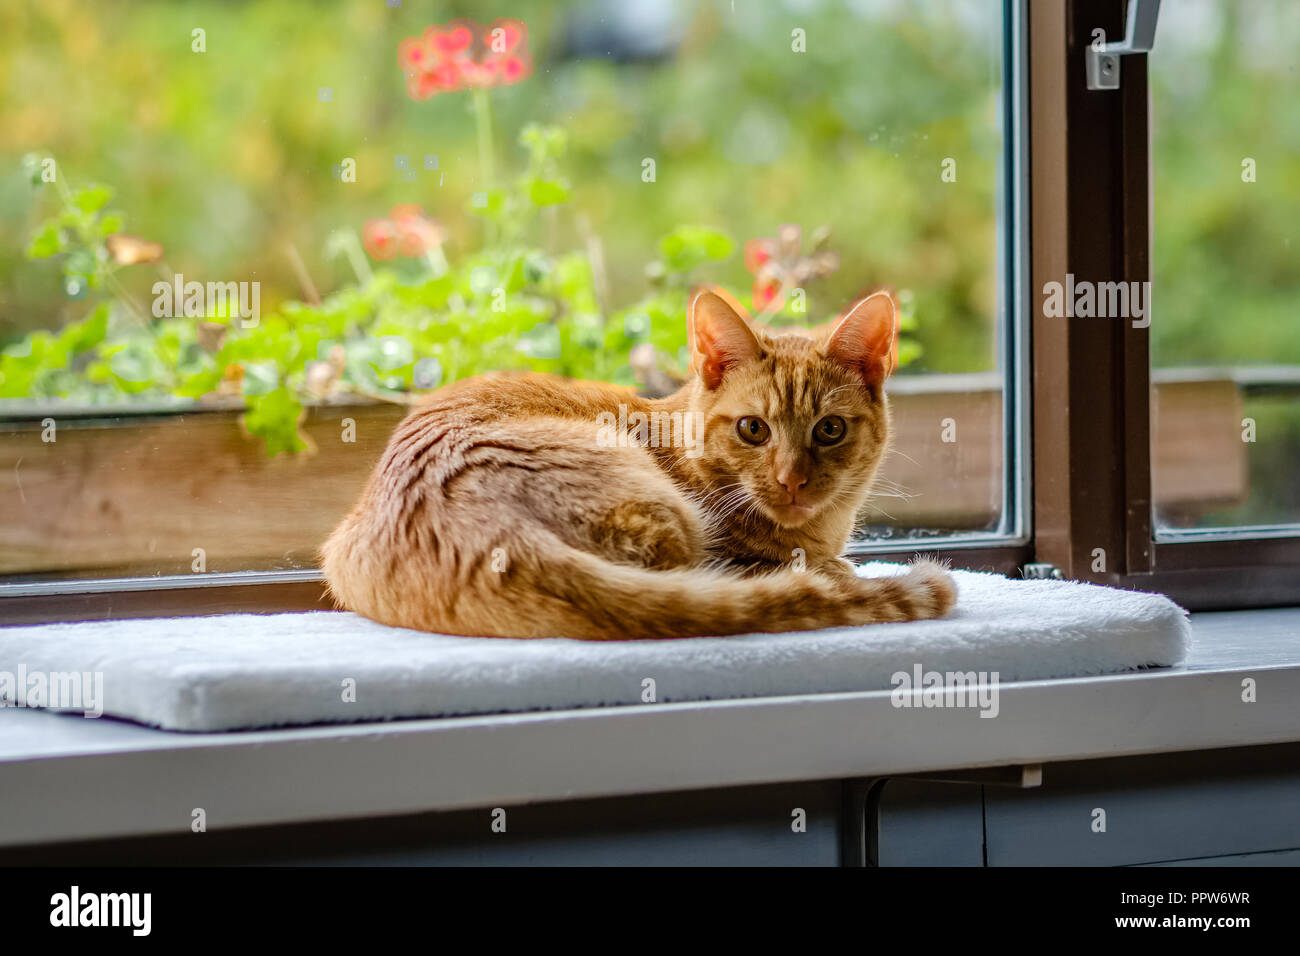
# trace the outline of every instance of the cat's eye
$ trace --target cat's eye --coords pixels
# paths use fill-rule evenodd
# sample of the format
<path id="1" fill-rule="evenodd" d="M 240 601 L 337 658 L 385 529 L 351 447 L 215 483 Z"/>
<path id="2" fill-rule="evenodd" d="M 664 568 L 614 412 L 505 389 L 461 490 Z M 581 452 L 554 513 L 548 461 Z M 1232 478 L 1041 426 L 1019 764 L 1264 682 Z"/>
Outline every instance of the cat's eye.
<path id="1" fill-rule="evenodd" d="M 843 418 L 839 416 L 825 416 L 815 426 L 813 432 L 814 439 L 819 445 L 827 446 L 836 444 L 843 438 L 846 432 L 846 424 Z"/>
<path id="2" fill-rule="evenodd" d="M 743 440 L 756 446 L 764 444 L 770 436 L 770 427 L 761 419 L 750 415 L 737 420 L 737 432 Z"/>

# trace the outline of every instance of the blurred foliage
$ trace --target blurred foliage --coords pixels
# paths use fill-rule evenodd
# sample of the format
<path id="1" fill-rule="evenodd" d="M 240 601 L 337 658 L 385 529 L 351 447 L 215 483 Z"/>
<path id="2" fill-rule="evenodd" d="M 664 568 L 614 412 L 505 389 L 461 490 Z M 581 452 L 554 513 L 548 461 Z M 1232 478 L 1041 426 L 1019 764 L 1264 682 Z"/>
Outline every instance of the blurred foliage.
<path id="1" fill-rule="evenodd" d="M 1300 365 L 1300 5 L 1291 0 L 1187 0 L 1163 9 L 1155 51 L 1149 60 L 1152 91 L 1154 187 L 1152 361 L 1154 367 L 1229 367 L 1247 365 Z M 1300 522 L 1300 402 L 1295 394 L 1246 398 L 1244 413 L 1257 421 L 1257 443 L 1247 445 L 1250 495 L 1242 505 L 1208 514 L 1161 515 L 1163 522 L 1176 527 L 1212 527 Z"/>
<path id="2" fill-rule="evenodd" d="M 1297 327 L 1300 281 L 1300 7 L 1291 0 L 1202 0 L 1169 7 L 1162 15 L 1157 51 L 1150 59 L 1153 110 L 1154 214 L 1152 355 L 1156 366 L 1270 364 L 1300 364 L 1300 331 Z M 1255 160 L 1254 182 L 1244 181 L 1243 161 Z"/>
<path id="3" fill-rule="evenodd" d="M 370 273 L 315 306 L 290 300 L 246 328 L 232 302 L 202 317 L 146 318 L 117 299 L 104 301 L 57 333 L 35 331 L 0 354 L 0 398 L 65 399 L 87 404 L 110 404 L 125 397 L 238 397 L 248 409 L 244 422 L 249 431 L 264 438 L 271 455 L 307 447 L 298 430 L 304 402 L 357 395 L 403 402 L 410 393 L 485 370 L 522 368 L 634 384 L 627 356 L 634 345 L 651 342 L 669 366 L 684 360 L 686 291 L 698 267 L 731 255 L 735 244 L 725 233 L 699 226 L 681 227 L 663 238 L 664 261 L 655 264 L 660 291 L 605 319 L 599 308 L 591 263 L 582 251 L 550 255 L 518 243 L 536 216 L 562 202 L 566 188 L 558 170 L 566 139 L 562 130 L 529 125 L 519 138 L 530 154 L 525 173 L 508 189 L 499 189 L 478 210 L 503 237 L 446 269 L 413 275 L 386 268 Z M 114 274 L 97 211 L 109 193 L 103 186 L 66 193 L 64 211 L 36 228 L 27 254 L 34 259 L 64 255 L 66 272 L 75 259 L 91 264 L 75 268 L 93 284 Z"/>
<path id="4" fill-rule="evenodd" d="M 824 320 L 866 288 L 888 280 L 910 305 L 904 327 L 948 356 L 938 364 L 960 370 L 992 364 L 996 56 L 947 18 L 952 3 L 930 3 L 920 17 L 900 5 L 871 15 L 897 42 L 867 60 L 842 37 L 841 19 L 867 17 L 847 6 L 798 13 L 810 53 L 793 53 L 788 12 L 769 7 L 735 16 L 725 3 L 647 5 L 668 17 L 655 29 L 666 45 L 646 56 L 631 22 L 618 37 L 583 40 L 574 30 L 603 20 L 597 5 L 516 4 L 511 12 L 529 24 L 534 77 L 490 94 L 497 135 L 522 130 L 505 184 L 484 181 L 474 135 L 487 103 L 456 93 L 411 103 L 395 58 L 398 40 L 426 26 L 428 13 L 369 2 L 315 6 L 297 2 L 84 4 L 57 2 L 7 7 L 0 15 L 7 55 L 0 109 L 14 146 L 34 150 L 0 190 L 0 211 L 34 239 L 24 252 L 86 279 L 92 301 L 74 300 L 14 248 L 0 250 L 1 396 L 99 403 L 135 398 L 240 396 L 250 408 L 245 422 L 275 452 L 303 447 L 295 426 L 302 401 L 349 392 L 387 398 L 488 369 L 526 367 L 631 384 L 630 349 L 650 341 L 671 370 L 684 364 L 686 288 L 698 280 L 747 287 L 739 243 L 788 221 L 830 225 L 846 252 L 840 273 L 807 288 L 807 314 L 766 315 L 774 323 Z M 226 315 L 152 319 L 139 306 L 158 277 L 148 266 L 117 267 L 103 247 L 104 223 L 75 221 L 80 196 L 107 201 L 101 187 L 70 188 L 84 174 L 116 182 L 133 232 L 164 245 L 163 278 L 261 282 L 263 317 L 251 330 Z M 421 202 L 445 227 L 450 270 L 428 274 L 420 261 L 349 272 L 337 238 L 396 201 Z M 314 286 L 337 289 L 315 307 L 292 265 L 299 255 Z M 940 160 L 961 155 L 961 188 L 939 186 Z M 51 156 L 59 162 L 55 190 L 31 173 Z M 357 182 L 341 182 L 335 171 L 346 156 L 357 161 Z M 846 176 L 864 184 L 850 197 L 826 187 Z M 908 340 L 903 360 L 921 356 L 924 344 Z M 195 28 L 204 29 L 204 53 L 190 49 Z M 937 45 L 925 28 L 927 19 L 948 38 Z M 451 5 L 439 17 L 484 13 Z M 994 38 L 999 26 L 984 13 L 980 25 Z M 912 92 L 919 109 L 898 108 Z"/>
<path id="5" fill-rule="evenodd" d="M 831 227 L 844 262 L 836 275 L 808 293 L 810 316 L 834 315 L 863 289 L 883 283 L 913 292 L 927 369 L 965 371 L 993 368 L 996 295 L 995 176 L 999 152 L 1000 13 L 984 1 L 799 5 L 705 2 L 563 4 L 526 0 L 508 9 L 527 24 L 535 73 L 523 83 L 490 92 L 497 141 L 507 143 L 530 121 L 566 131 L 569 216 L 542 217 L 531 240 L 546 253 L 585 248 L 590 235 L 602 242 L 610 309 L 635 303 L 648 291 L 644 267 L 660 238 L 686 223 L 724 231 L 739 245 L 786 222 Z M 22 259 L 22 242 L 44 210 L 18 171 L 20 156 L 33 150 L 56 157 L 66 177 L 114 183 L 131 232 L 164 244 L 168 269 L 202 281 L 259 280 L 265 310 L 304 296 L 286 250 L 292 244 L 319 289 L 340 289 L 355 280 L 345 261 L 326 257 L 325 238 L 340 226 L 354 227 L 400 202 L 417 202 L 446 225 L 451 258 L 484 248 L 488 226 L 469 202 L 480 183 L 470 95 L 448 94 L 411 102 L 395 57 L 400 39 L 460 15 L 486 20 L 502 11 L 476 2 L 388 7 L 381 0 L 329 3 L 271 0 L 222 3 L 178 0 L 19 0 L 0 9 L 0 218 L 11 227 L 0 233 L 0 346 L 35 328 L 58 328 L 87 310 L 65 299 L 56 274 Z M 739 254 L 701 268 L 699 278 L 740 289 L 751 281 Z M 120 277 L 127 290 L 142 302 L 156 276 L 144 269 Z M 603 19 L 624 25 L 612 39 L 579 35 Z M 357 183 L 341 183 L 333 172 L 345 156 L 357 160 Z M 940 183 L 940 163 L 950 155 L 958 160 L 958 183 Z M 791 29 L 807 30 L 807 53 L 791 52 Z M 649 53 L 630 42 L 651 35 L 668 39 Z M 194 28 L 206 30 L 206 53 L 190 52 Z M 641 181 L 646 158 L 656 161 L 655 182 Z M 641 7 L 640 22 L 619 13 Z M 394 167 L 405 156 L 413 176 Z"/>
<path id="6" fill-rule="evenodd" d="M 248 409 L 243 420 L 248 431 L 263 438 L 271 455 L 307 448 L 299 429 L 304 402 L 366 397 L 405 403 L 410 394 L 485 370 L 526 369 L 634 385 L 629 356 L 633 346 L 650 342 L 666 370 L 681 376 L 686 366 L 686 305 L 689 287 L 700 268 L 732 256 L 736 244 L 725 232 L 701 226 L 681 226 L 659 240 L 662 260 L 651 264 L 656 292 L 606 317 L 600 309 L 592 264 L 584 251 L 550 255 L 520 242 L 539 215 L 563 203 L 569 189 L 559 169 L 567 138 L 561 129 L 528 125 L 518 139 L 529 155 L 525 171 L 510 188 L 496 188 L 474 209 L 494 226 L 495 240 L 451 266 L 432 258 L 412 272 L 364 267 L 357 281 L 315 305 L 289 300 L 272 313 L 246 322 L 237 302 L 224 300 L 201 316 L 187 316 L 179 292 L 162 317 L 147 316 L 124 296 L 103 301 L 56 333 L 38 330 L 0 352 L 0 399 L 61 399 L 83 404 L 112 404 L 127 398 L 237 399 Z M 112 190 L 96 185 L 75 190 L 61 188 L 63 211 L 36 227 L 26 253 L 30 259 L 61 257 L 68 281 L 115 284 L 118 269 L 102 234 L 122 216 L 99 213 Z M 38 180 L 43 158 L 30 156 L 25 164 Z M 916 344 L 904 341 L 904 354 L 915 354 Z"/>

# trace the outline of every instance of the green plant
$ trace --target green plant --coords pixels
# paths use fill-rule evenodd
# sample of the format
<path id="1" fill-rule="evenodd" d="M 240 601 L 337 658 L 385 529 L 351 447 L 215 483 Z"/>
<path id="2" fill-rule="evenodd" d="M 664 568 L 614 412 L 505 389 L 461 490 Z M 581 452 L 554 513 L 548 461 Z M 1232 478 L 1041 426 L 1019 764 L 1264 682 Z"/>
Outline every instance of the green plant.
<path id="1" fill-rule="evenodd" d="M 104 184 L 92 184 L 72 190 L 56 175 L 50 177 L 62 203 L 59 212 L 40 223 L 31 233 L 25 253 L 29 259 L 47 259 L 62 256 L 63 289 L 68 298 L 81 299 L 90 290 L 113 281 L 113 265 L 106 247 L 106 240 L 110 235 L 121 232 L 125 221 L 122 213 L 105 209 L 114 191 Z M 45 169 L 53 169 L 53 158 L 29 153 L 22 160 L 24 176 L 35 186 L 42 184 Z M 120 285 L 114 288 L 120 293 Z"/>
<path id="2" fill-rule="evenodd" d="M 679 226 L 659 241 L 659 258 L 646 269 L 652 291 L 635 304 L 611 311 L 603 309 L 592 258 L 586 250 L 547 253 L 530 239 L 568 198 L 569 186 L 559 169 L 568 141 L 560 128 L 529 125 L 518 136 L 527 158 L 523 173 L 508 187 L 491 189 L 471 210 L 492 224 L 490 243 L 441 267 L 414 275 L 388 266 L 359 270 L 358 281 L 315 304 L 287 302 L 249 327 L 226 308 L 199 318 L 146 318 L 111 284 L 115 266 L 105 246 L 106 224 L 120 229 L 121 215 L 99 213 L 111 193 L 104 187 L 89 187 L 64 194 L 64 210 L 36 229 L 28 253 L 33 259 L 65 255 L 64 274 L 84 276 L 90 288 L 109 293 L 59 333 L 35 332 L 0 355 L 0 398 L 67 399 L 96 405 L 144 398 L 243 401 L 245 428 L 264 439 L 269 454 L 301 451 L 308 446 L 298 427 L 306 403 L 353 398 L 408 403 L 413 395 L 461 377 L 496 369 L 527 369 L 632 385 L 637 379 L 628 357 L 636 346 L 648 344 L 668 375 L 680 377 L 686 364 L 687 290 L 704 268 L 731 258 L 737 245 L 725 232 L 702 226 Z"/>
<path id="3" fill-rule="evenodd" d="M 6 168 L 28 149 L 52 149 L 64 169 L 112 183 L 133 228 L 165 244 L 172 267 L 188 274 L 259 278 L 264 306 L 309 295 L 284 244 L 296 243 L 303 266 L 324 293 L 350 281 L 346 262 L 324 258 L 318 237 L 406 202 L 422 202 L 447 228 L 453 258 L 484 245 L 487 230 L 472 217 L 471 195 L 509 182 L 518 171 L 513 135 L 528 122 L 562 125 L 569 141 L 563 165 L 572 198 L 555 209 L 556 232 L 535 242 L 549 251 L 581 248 L 580 214 L 603 242 L 602 303 L 625 306 L 645 292 L 644 266 L 661 237 L 685 222 L 722 226 L 738 241 L 735 255 L 700 268 L 698 277 L 739 291 L 752 283 L 738 246 L 785 223 L 831 224 L 844 266 L 810 292 L 806 320 L 831 313 L 876 282 L 914 291 L 927 372 L 972 372 L 995 368 L 996 244 L 1000 20 L 994 5 L 959 23 L 935 5 L 882 6 L 831 0 L 802 12 L 808 34 L 827 37 L 803 54 L 770 59 L 772 38 L 790 31 L 782 4 L 750 4 L 741 24 L 715 3 L 672 5 L 683 54 L 636 61 L 559 55 L 577 7 L 530 0 L 510 4 L 510 15 L 526 24 L 535 68 L 529 79 L 507 86 L 411 99 L 393 52 L 431 20 L 426 6 L 316 5 L 310 17 L 283 0 L 153 5 L 148 16 L 122 16 L 113 4 L 78 4 L 79 16 L 67 17 L 59 5 L 0 4 L 0 58 L 17 78 L 0 95 L 0 127 L 8 133 L 0 162 Z M 0 177 L 0 205 L 11 228 L 0 236 L 0 350 L 35 328 L 60 329 L 79 310 L 23 258 L 25 192 L 17 176 Z M 175 42 L 190 33 L 195 8 L 202 10 L 208 35 L 237 35 L 241 41 L 197 56 Z M 488 119 L 471 105 L 477 91 L 488 97 L 499 151 L 493 171 L 483 172 L 479 143 Z M 298 80 L 327 72 L 352 77 L 347 90 L 322 104 Z M 120 276 L 125 289 L 147 306 L 153 269 L 134 269 Z M 933 188 L 943 157 L 961 157 L 960 185 Z M 361 178 L 345 188 L 329 172 L 345 157 L 356 159 Z M 853 36 L 875 36 L 871 57 L 863 57 Z M 394 158 L 405 153 L 415 179 L 394 172 Z M 761 158 L 737 151 L 750 137 L 765 148 Z M 141 64 L 167 62 L 169 83 Z M 658 163 L 655 182 L 642 181 L 648 156 Z"/>

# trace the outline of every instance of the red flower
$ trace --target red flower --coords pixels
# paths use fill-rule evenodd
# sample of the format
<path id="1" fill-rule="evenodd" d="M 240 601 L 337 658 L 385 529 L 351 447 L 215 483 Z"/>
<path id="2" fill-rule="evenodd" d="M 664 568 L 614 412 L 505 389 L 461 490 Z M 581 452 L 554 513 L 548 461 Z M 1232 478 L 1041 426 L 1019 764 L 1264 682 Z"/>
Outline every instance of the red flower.
<path id="1" fill-rule="evenodd" d="M 818 230 L 813 239 L 814 252 L 808 256 L 801 255 L 802 231 L 798 225 L 788 224 L 778 227 L 778 237 L 754 239 L 745 244 L 745 266 L 755 277 L 752 292 L 754 308 L 760 311 L 777 311 L 784 305 L 786 292 L 790 289 L 803 286 L 808 281 L 828 276 L 837 270 L 839 263 L 838 254 L 822 248 L 829 237 L 829 227 Z"/>
<path id="2" fill-rule="evenodd" d="M 754 308 L 759 311 L 774 311 L 780 309 L 785 299 L 781 281 L 769 276 L 763 276 L 755 279 L 752 289 L 752 297 Z"/>
<path id="3" fill-rule="evenodd" d="M 378 260 L 391 260 L 397 255 L 399 238 L 395 224 L 385 219 L 373 219 L 366 222 L 363 228 L 362 237 L 363 246 L 371 257 Z"/>
<path id="4" fill-rule="evenodd" d="M 393 259 L 400 253 L 404 257 L 413 258 L 420 257 L 443 244 L 445 237 L 442 227 L 437 221 L 425 215 L 421 207 L 413 204 L 399 204 L 391 210 L 389 218 L 369 220 L 363 227 L 362 243 L 368 254 L 374 259 L 387 261 Z"/>
<path id="5" fill-rule="evenodd" d="M 427 217 L 420 206 L 411 204 L 401 204 L 393 207 L 390 216 L 400 236 L 401 254 L 407 257 L 419 257 L 442 245 L 445 237 L 440 224 L 435 220 Z"/>
<path id="6" fill-rule="evenodd" d="M 428 26 L 420 37 L 408 37 L 399 44 L 398 55 L 399 65 L 407 76 L 407 92 L 415 100 L 425 100 L 440 92 L 451 92 L 468 88 L 483 89 L 520 82 L 531 74 L 531 58 L 527 48 L 527 30 L 522 22 L 511 19 L 498 19 L 489 26 L 482 26 L 471 20 L 460 19 L 441 26 Z"/>

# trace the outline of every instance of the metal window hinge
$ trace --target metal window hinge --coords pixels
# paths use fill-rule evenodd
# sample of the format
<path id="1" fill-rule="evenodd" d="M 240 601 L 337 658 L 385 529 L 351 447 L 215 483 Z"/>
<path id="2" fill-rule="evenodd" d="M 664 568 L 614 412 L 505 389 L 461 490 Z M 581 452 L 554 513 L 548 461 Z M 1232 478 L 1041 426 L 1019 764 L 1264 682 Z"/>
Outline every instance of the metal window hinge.
<path id="1" fill-rule="evenodd" d="M 1023 568 L 1023 579 L 1063 579 L 1064 575 L 1060 569 L 1051 563 L 1026 563 Z"/>
<path id="2" fill-rule="evenodd" d="M 1120 88 L 1120 62 L 1124 55 L 1149 52 L 1153 47 L 1160 4 L 1160 0 L 1128 0 L 1126 30 L 1124 39 L 1117 43 L 1101 43 L 1099 38 L 1088 46 L 1085 52 L 1087 86 L 1088 90 L 1115 90 Z"/>

